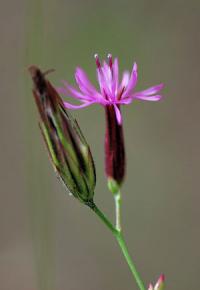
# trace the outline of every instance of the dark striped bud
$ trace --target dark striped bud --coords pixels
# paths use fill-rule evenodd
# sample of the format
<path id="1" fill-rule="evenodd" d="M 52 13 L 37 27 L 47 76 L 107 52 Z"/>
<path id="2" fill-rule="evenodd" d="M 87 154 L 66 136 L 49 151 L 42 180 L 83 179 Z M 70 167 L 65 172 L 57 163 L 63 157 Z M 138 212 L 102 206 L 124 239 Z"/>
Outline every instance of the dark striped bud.
<path id="1" fill-rule="evenodd" d="M 93 203 L 94 190 L 96 182 L 95 168 L 90 149 L 83 135 L 77 122 L 69 113 L 65 108 L 62 100 L 52 85 L 45 77 L 45 73 L 42 73 L 36 66 L 31 66 L 29 70 L 34 84 L 33 93 L 40 115 L 40 120 L 39 125 L 49 153 L 52 162 L 56 172 L 63 182 L 70 193 L 84 203 L 89 205 Z"/>

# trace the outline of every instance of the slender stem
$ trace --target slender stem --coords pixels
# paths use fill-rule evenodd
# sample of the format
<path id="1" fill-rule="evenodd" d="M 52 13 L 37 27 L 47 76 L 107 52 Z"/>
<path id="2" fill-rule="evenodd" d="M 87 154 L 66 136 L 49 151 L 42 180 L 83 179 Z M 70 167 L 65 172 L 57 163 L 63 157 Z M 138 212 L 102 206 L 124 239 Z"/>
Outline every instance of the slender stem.
<path id="1" fill-rule="evenodd" d="M 117 233 L 117 231 L 115 227 L 114 226 L 105 215 L 96 205 L 97 204 L 93 204 L 91 207 L 89 204 L 90 207 L 97 215 L 103 222 L 111 231 L 115 236 Z"/>
<path id="2" fill-rule="evenodd" d="M 140 290 L 146 290 L 143 282 L 129 254 L 128 249 L 125 242 L 123 237 L 121 231 L 114 227 L 114 226 L 99 208 L 93 203 L 88 205 L 90 206 L 90 208 L 94 211 L 101 220 L 113 234 L 117 240 L 122 252 L 131 271 Z"/>
<path id="3" fill-rule="evenodd" d="M 140 290 L 146 290 L 145 286 L 140 276 L 128 251 L 128 249 L 126 245 L 125 241 L 121 233 L 120 232 L 117 236 L 116 234 L 116 238 L 122 251 L 128 265 L 133 275 L 138 286 Z"/>
<path id="4" fill-rule="evenodd" d="M 116 224 L 116 228 L 120 233 L 121 231 L 121 193 L 119 190 L 118 192 L 114 194 L 115 206 L 115 210 Z"/>

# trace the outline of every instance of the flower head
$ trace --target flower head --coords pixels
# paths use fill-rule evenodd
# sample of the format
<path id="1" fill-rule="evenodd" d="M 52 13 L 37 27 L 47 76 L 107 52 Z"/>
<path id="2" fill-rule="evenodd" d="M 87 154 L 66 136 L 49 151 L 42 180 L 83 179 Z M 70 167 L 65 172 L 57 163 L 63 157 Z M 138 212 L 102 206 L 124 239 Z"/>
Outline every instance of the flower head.
<path id="1" fill-rule="evenodd" d="M 89 80 L 87 75 L 84 70 L 78 67 L 75 73 L 75 77 L 79 90 L 78 90 L 70 85 L 65 81 L 63 81 L 64 87 L 57 88 L 58 92 L 65 95 L 78 99 L 81 103 L 80 105 L 76 105 L 64 102 L 65 106 L 70 109 L 78 109 L 86 107 L 95 103 L 99 103 L 103 106 L 108 106 L 112 105 L 114 108 L 118 124 L 122 124 L 122 120 L 121 113 L 119 109 L 119 105 L 127 105 L 131 103 L 134 99 L 146 100 L 151 101 L 156 101 L 160 100 L 162 96 L 158 92 L 163 88 L 163 84 L 160 84 L 139 92 L 135 92 L 135 88 L 138 79 L 137 64 L 134 62 L 131 74 L 128 70 L 123 72 L 121 83 L 119 80 L 118 58 L 113 59 L 111 54 L 108 55 L 107 60 L 103 62 L 103 65 L 101 65 L 99 58 L 97 54 L 95 54 L 95 57 L 97 69 L 97 77 L 99 85 L 100 91 L 99 91 L 93 86 Z"/>
<path id="2" fill-rule="evenodd" d="M 94 189 L 96 180 L 94 163 L 92 157 L 89 147 L 76 121 L 68 113 L 65 108 L 62 100 L 50 82 L 45 78 L 45 74 L 40 71 L 37 67 L 31 66 L 29 69 L 34 84 L 33 93 L 40 116 L 40 128 L 44 139 L 52 162 L 56 172 L 67 188 L 70 193 L 84 203 L 91 206 L 93 202 Z"/>

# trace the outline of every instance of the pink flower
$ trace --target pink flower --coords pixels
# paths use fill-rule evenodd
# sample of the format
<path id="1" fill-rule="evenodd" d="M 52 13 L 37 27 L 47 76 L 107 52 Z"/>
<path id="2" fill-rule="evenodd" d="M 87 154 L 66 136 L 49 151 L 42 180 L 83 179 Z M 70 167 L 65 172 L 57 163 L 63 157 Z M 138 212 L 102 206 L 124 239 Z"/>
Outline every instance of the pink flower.
<path id="1" fill-rule="evenodd" d="M 80 101 L 81 103 L 80 105 L 76 105 L 65 102 L 64 103 L 67 109 L 78 109 L 86 107 L 91 105 L 95 103 L 98 103 L 105 107 L 112 105 L 114 108 L 118 124 L 122 124 L 122 119 L 120 109 L 119 110 L 120 105 L 127 105 L 131 103 L 134 99 L 146 100 L 151 101 L 156 101 L 160 100 L 162 96 L 158 92 L 163 88 L 163 84 L 160 84 L 139 92 L 135 92 L 135 87 L 137 83 L 138 77 L 137 69 L 137 65 L 138 64 L 134 63 L 131 73 L 128 71 L 124 71 L 123 73 L 121 82 L 119 82 L 118 69 L 118 60 L 116 57 L 113 62 L 111 53 L 108 56 L 108 62 L 104 61 L 102 66 L 98 56 L 96 53 L 95 57 L 97 69 L 97 75 L 100 91 L 97 90 L 91 83 L 87 75 L 84 70 L 78 67 L 75 73 L 75 77 L 79 90 L 71 86 L 65 81 L 63 81 L 64 87 L 57 88 L 58 92 L 65 95 L 70 96 Z"/>

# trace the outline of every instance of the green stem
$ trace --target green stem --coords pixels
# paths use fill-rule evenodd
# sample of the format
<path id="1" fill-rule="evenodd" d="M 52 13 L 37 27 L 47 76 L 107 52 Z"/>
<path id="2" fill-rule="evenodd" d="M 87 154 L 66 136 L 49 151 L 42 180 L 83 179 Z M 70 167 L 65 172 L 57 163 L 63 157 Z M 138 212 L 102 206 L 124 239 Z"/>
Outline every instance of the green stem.
<path id="1" fill-rule="evenodd" d="M 120 233 L 121 231 L 121 193 L 119 190 L 118 192 L 114 194 L 115 206 L 115 210 L 116 224 L 116 228 Z"/>
<path id="2" fill-rule="evenodd" d="M 113 234 L 117 240 L 122 252 L 131 271 L 140 290 L 146 290 L 143 282 L 132 260 L 122 234 L 121 231 L 114 227 L 113 225 L 100 209 L 94 204 L 91 205 L 93 206 L 89 205 L 90 207 L 97 215 L 101 220 Z"/>
<path id="3" fill-rule="evenodd" d="M 107 227 L 107 229 L 108 227 L 115 236 L 117 233 L 117 231 L 115 227 L 114 226 L 104 214 L 94 203 L 91 207 L 89 204 L 90 207 L 97 215 L 103 222 Z"/>
<path id="4" fill-rule="evenodd" d="M 116 234 L 116 238 L 122 251 L 128 265 L 133 275 L 138 286 L 140 290 L 146 290 L 146 289 L 142 280 L 140 276 L 132 259 L 128 251 L 128 249 L 126 245 L 125 241 L 121 233 L 120 232 L 117 236 Z"/>

